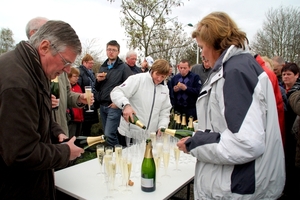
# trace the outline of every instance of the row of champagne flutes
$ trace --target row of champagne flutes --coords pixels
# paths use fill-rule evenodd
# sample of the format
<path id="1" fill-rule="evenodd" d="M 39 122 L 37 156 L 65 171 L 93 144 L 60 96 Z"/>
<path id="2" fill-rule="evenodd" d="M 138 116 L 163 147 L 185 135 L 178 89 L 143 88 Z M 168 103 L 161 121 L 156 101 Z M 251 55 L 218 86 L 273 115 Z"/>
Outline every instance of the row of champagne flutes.
<path id="1" fill-rule="evenodd" d="M 105 146 L 101 144 L 96 146 L 97 156 L 100 166 L 100 172 L 96 175 L 103 177 L 107 187 L 107 195 L 103 199 L 113 199 L 113 192 L 121 192 L 125 194 L 129 194 L 133 192 L 128 188 L 128 186 L 132 165 L 132 154 L 129 149 L 123 149 L 121 145 L 115 145 L 115 153 L 113 153 L 113 147 L 109 146 Z M 121 183 L 116 183 L 116 180 L 121 180 Z M 120 184 L 117 188 L 116 184 Z"/>
<path id="2" fill-rule="evenodd" d="M 155 161 L 156 167 L 156 175 L 157 185 L 160 185 L 160 180 L 159 182 L 160 177 L 163 178 L 170 178 L 169 174 L 168 173 L 168 168 L 171 161 L 172 165 L 174 162 L 176 167 L 174 170 L 179 171 L 178 165 L 180 156 L 180 152 L 176 144 L 179 140 L 166 134 L 158 135 L 154 132 L 149 134 L 152 141 L 153 147 L 153 156 Z M 161 176 L 160 174 L 160 169 L 163 168 L 164 172 Z M 163 166 L 161 164 L 162 162 Z M 174 153 L 171 152 L 173 151 Z"/>
<path id="3" fill-rule="evenodd" d="M 170 162 L 176 166 L 173 170 L 180 171 L 179 167 L 179 163 L 188 163 L 188 160 L 183 160 L 184 156 L 181 160 L 179 148 L 177 146 L 178 139 L 170 136 L 166 134 L 158 135 L 154 132 L 149 134 L 146 130 L 141 133 L 142 134 L 130 136 L 132 138 L 126 137 L 126 143 L 127 147 L 125 149 L 120 145 L 114 145 L 115 153 L 113 153 L 113 147 L 107 146 L 105 148 L 103 144 L 97 145 L 97 156 L 99 160 L 100 166 L 100 172 L 97 174 L 105 177 L 105 181 L 107 186 L 108 194 L 104 199 L 112 199 L 112 192 L 121 192 L 127 194 L 131 194 L 132 192 L 128 186 L 129 180 L 132 179 L 136 182 L 140 177 L 141 164 L 144 156 L 145 148 L 145 142 L 147 138 L 151 138 L 153 147 L 153 156 L 155 161 L 156 167 L 156 184 L 159 185 L 160 183 L 159 181 L 160 177 L 165 178 L 171 178 L 168 174 L 168 167 Z M 115 182 L 116 178 L 118 180 L 122 180 L 122 183 L 118 185 L 118 190 Z M 162 168 L 164 169 L 164 173 L 160 176 L 160 170 Z M 173 151 L 175 153 L 170 153 Z"/>

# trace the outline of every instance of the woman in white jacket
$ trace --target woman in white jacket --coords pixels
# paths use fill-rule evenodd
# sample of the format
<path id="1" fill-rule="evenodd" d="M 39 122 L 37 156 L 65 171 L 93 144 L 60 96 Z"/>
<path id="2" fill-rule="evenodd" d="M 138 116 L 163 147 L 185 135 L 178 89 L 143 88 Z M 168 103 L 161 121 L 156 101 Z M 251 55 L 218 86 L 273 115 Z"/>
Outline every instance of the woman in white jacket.
<path id="1" fill-rule="evenodd" d="M 147 134 L 158 131 L 162 127 L 168 127 L 171 106 L 168 87 L 163 83 L 169 73 L 169 64 L 166 60 L 158 59 L 153 64 L 150 71 L 146 73 L 141 73 L 130 76 L 121 85 L 114 88 L 110 94 L 112 102 L 116 104 L 123 112 L 118 130 L 121 135 L 131 138 L 139 138 L 140 134 Z M 146 126 L 146 131 L 135 125 L 128 122 L 129 116 L 133 122 L 133 112 L 137 116 L 142 123 Z M 144 138 L 149 136 L 144 135 Z"/>
<path id="2" fill-rule="evenodd" d="M 208 79 L 203 86 L 196 104 L 198 121 L 198 129 L 193 137 L 181 139 L 178 143 L 179 149 L 190 153 L 197 158 L 195 173 L 194 188 L 195 199 L 229 199 L 254 199 L 275 200 L 281 195 L 285 180 L 284 157 L 275 99 L 271 83 L 267 75 L 248 51 L 246 34 L 238 29 L 236 23 L 224 12 L 213 12 L 201 20 L 192 35 L 197 41 L 198 45 L 202 50 L 202 57 L 213 67 Z"/>

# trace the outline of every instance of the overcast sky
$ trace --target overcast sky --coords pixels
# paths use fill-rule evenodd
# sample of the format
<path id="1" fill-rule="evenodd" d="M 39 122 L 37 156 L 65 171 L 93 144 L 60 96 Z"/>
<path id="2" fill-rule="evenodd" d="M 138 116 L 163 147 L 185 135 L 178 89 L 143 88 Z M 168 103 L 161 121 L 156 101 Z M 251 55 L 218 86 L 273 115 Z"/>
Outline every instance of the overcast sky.
<path id="1" fill-rule="evenodd" d="M 33 18 L 39 16 L 45 17 L 49 19 L 62 20 L 69 23 L 75 30 L 79 36 L 82 43 L 86 44 L 88 40 L 96 39 L 99 48 L 104 49 L 107 42 L 114 39 L 118 41 L 121 45 L 121 55 L 125 55 L 127 51 L 124 30 L 120 24 L 120 9 L 121 0 L 116 0 L 112 4 L 106 0 L 1 0 L 0 24 L 0 28 L 7 28 L 11 29 L 14 35 L 13 37 L 16 43 L 22 40 L 26 40 L 25 27 L 28 21 Z M 186 24 L 190 23 L 195 24 L 212 11 L 223 11 L 228 13 L 235 21 L 240 28 L 247 33 L 248 38 L 251 42 L 257 30 L 261 29 L 263 21 L 265 21 L 265 14 L 271 8 L 277 9 L 281 6 L 287 6 L 300 7 L 300 0 L 210 0 L 206 1 L 202 0 L 183 0 L 184 6 L 173 9 L 172 16 L 177 16 L 179 22 Z M 186 26 L 185 29 L 188 33 L 192 33 L 192 28 Z"/>

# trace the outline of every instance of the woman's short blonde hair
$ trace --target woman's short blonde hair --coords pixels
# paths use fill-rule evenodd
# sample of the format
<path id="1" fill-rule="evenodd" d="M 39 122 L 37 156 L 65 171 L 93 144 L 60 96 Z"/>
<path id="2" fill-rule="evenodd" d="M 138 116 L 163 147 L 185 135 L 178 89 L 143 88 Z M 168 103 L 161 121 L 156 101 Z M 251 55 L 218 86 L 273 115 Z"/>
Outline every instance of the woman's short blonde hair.
<path id="1" fill-rule="evenodd" d="M 240 48 L 245 48 L 245 42 L 249 40 L 247 38 L 245 32 L 241 31 L 237 26 L 235 22 L 229 17 L 229 15 L 223 12 L 212 12 L 201 20 L 197 25 L 195 30 L 193 31 L 192 36 L 194 38 L 198 38 L 203 41 L 206 45 L 211 46 L 217 51 L 221 54 L 224 50 L 228 48 L 232 45 L 234 45 Z"/>
<path id="2" fill-rule="evenodd" d="M 157 73 L 159 73 L 161 75 L 168 75 L 169 73 L 170 67 L 169 62 L 163 59 L 159 59 L 155 60 L 151 68 L 152 73 L 153 72 L 157 71 Z"/>

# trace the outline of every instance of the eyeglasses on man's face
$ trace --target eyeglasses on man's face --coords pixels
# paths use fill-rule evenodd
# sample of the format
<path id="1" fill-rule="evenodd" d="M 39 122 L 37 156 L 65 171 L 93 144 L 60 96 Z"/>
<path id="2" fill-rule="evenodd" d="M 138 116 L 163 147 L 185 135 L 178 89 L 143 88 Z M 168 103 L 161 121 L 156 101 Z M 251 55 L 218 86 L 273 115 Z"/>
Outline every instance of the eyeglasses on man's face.
<path id="1" fill-rule="evenodd" d="M 113 49 L 109 48 L 105 50 L 109 52 L 114 52 L 114 53 L 119 51 L 117 49 Z"/>
<path id="2" fill-rule="evenodd" d="M 64 68 L 68 67 L 72 65 L 72 63 L 66 60 L 57 49 L 54 44 L 51 44 L 51 45 L 59 55 L 64 63 Z"/>

